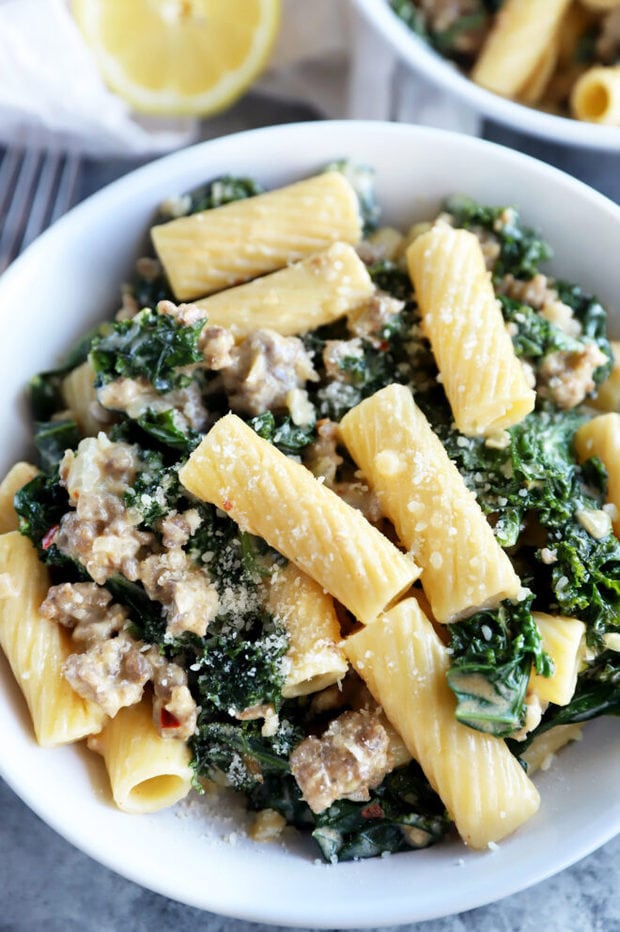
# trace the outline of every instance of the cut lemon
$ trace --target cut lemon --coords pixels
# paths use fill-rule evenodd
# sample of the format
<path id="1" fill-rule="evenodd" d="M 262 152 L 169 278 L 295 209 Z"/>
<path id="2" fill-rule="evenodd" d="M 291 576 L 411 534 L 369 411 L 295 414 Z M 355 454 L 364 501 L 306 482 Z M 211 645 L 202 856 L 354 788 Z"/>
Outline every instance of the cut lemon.
<path id="1" fill-rule="evenodd" d="M 136 112 L 164 115 L 208 115 L 225 108 L 242 95 L 266 65 L 278 30 L 280 15 L 280 0 L 73 0 L 73 13 L 85 39 L 92 49 L 103 77 L 110 89 L 128 102 Z"/>

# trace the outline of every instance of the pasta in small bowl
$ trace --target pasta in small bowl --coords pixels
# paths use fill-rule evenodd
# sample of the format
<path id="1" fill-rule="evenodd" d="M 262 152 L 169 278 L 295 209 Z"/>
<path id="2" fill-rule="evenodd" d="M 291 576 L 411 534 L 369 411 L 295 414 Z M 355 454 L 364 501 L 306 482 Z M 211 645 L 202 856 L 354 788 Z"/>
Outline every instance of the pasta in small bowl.
<path id="1" fill-rule="evenodd" d="M 358 14 L 376 30 L 411 69 L 469 105 L 474 111 L 514 129 L 561 143 L 601 149 L 617 149 L 620 144 L 620 4 L 615 0 L 551 0 L 542 4 L 534 0 L 465 0 L 449 4 L 434 0 L 354 0 Z"/>
<path id="2" fill-rule="evenodd" d="M 605 198 L 548 166 L 480 140 L 399 124 L 327 122 L 270 128 L 212 141 L 151 163 L 83 203 L 34 244 L 1 279 L 0 304 L 6 311 L 0 370 L 5 399 L 0 487 L 0 703 L 7 739 L 0 754 L 0 772 L 35 811 L 90 855 L 151 889 L 211 911 L 277 924 L 340 927 L 408 922 L 472 908 L 533 884 L 603 844 L 620 826 L 617 792 L 618 635 L 620 544 L 617 539 L 618 371 L 613 340 L 620 328 L 618 266 L 600 259 L 620 250 L 620 210 Z M 576 213 L 589 230 L 587 241 L 573 233 Z"/>

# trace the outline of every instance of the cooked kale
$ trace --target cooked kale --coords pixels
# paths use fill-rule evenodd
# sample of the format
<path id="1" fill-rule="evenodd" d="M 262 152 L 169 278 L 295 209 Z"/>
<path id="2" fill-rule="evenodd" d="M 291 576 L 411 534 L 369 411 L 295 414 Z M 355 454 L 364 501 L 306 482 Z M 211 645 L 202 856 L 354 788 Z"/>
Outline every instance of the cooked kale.
<path id="1" fill-rule="evenodd" d="M 453 217 L 456 226 L 464 229 L 480 228 L 488 232 L 499 244 L 500 252 L 493 266 L 493 276 L 497 280 L 510 273 L 517 278 L 531 279 L 539 270 L 539 265 L 553 256 L 551 248 L 534 230 L 522 223 L 518 211 L 514 208 L 484 206 L 464 195 L 457 195 L 446 200 L 444 207 Z"/>
<path id="2" fill-rule="evenodd" d="M 513 345 L 517 356 L 535 360 L 543 358 L 552 352 L 561 351 L 567 351 L 572 352 L 581 350 L 584 346 L 582 342 L 571 336 L 529 306 L 500 294 L 499 298 L 505 322 L 512 324 L 517 329 L 512 338 Z"/>
<path id="3" fill-rule="evenodd" d="M 81 436 L 77 423 L 71 418 L 34 422 L 34 441 L 38 456 L 38 464 L 43 471 L 48 472 L 58 465 L 67 449 L 74 449 L 79 443 Z"/>
<path id="4" fill-rule="evenodd" d="M 316 435 L 315 425 L 301 426 L 295 425 L 289 416 L 275 416 L 271 411 L 267 411 L 250 419 L 248 423 L 259 436 L 267 440 L 285 454 L 298 454 L 315 439 Z"/>
<path id="5" fill-rule="evenodd" d="M 232 710 L 240 711 L 257 706 L 270 704 L 277 710 L 281 703 L 284 677 L 282 661 L 288 647 L 288 637 L 266 612 L 255 614 L 250 623 L 248 617 L 243 618 L 243 628 L 237 627 L 239 619 L 235 617 L 230 625 L 225 623 L 218 625 L 225 633 L 209 635 L 204 640 L 201 654 L 194 661 L 193 668 L 199 668 L 196 679 L 201 707 L 213 715 L 214 711 L 228 713 Z"/>
<path id="6" fill-rule="evenodd" d="M 367 235 L 377 228 L 380 212 L 376 197 L 375 184 L 375 170 L 369 166 L 357 163 L 347 159 L 342 159 L 330 163 L 326 166 L 325 171 L 339 171 L 346 177 L 357 195 L 363 227 L 363 234 Z"/>
<path id="7" fill-rule="evenodd" d="M 142 526 L 152 531 L 158 520 L 168 513 L 177 509 L 181 489 L 176 468 L 166 464 L 162 455 L 159 451 L 141 448 L 140 453 L 141 467 L 132 485 L 126 489 L 123 498 L 125 504 L 140 515 Z"/>
<path id="8" fill-rule="evenodd" d="M 402 268 L 392 261 L 383 259 L 376 262 L 368 267 L 368 271 L 371 278 L 375 285 L 380 289 L 387 292 L 396 298 L 408 302 L 412 302 L 412 286 L 410 277 L 407 271 Z"/>
<path id="9" fill-rule="evenodd" d="M 163 269 L 154 274 L 144 274 L 138 265 L 132 275 L 128 284 L 129 293 L 133 296 L 139 309 L 155 309 L 160 301 L 168 300 L 175 301 L 174 294 L 168 279 Z"/>
<path id="10" fill-rule="evenodd" d="M 77 341 L 64 356 L 57 368 L 39 373 L 30 380 L 30 402 L 32 414 L 34 419 L 41 422 L 50 420 L 52 416 L 66 407 L 62 394 L 62 383 L 65 377 L 75 368 L 86 361 L 93 340 L 103 329 L 102 325 L 98 325 Z"/>
<path id="11" fill-rule="evenodd" d="M 333 862 L 373 857 L 385 852 L 393 853 L 404 850 L 425 848 L 439 841 L 447 832 L 450 822 L 442 802 L 430 787 L 418 763 L 411 763 L 388 774 L 379 787 L 370 791 L 370 799 L 366 802 L 355 802 L 344 799 L 336 801 L 326 811 L 314 816 L 316 827 L 312 833 L 326 861 Z"/>
<path id="12" fill-rule="evenodd" d="M 186 213 L 191 214 L 219 207 L 232 202 L 248 198 L 263 193 L 264 189 L 255 179 L 225 175 L 192 189 L 188 194 L 189 204 Z"/>
<path id="13" fill-rule="evenodd" d="M 204 709 L 199 714 L 197 730 L 190 742 L 193 765 L 197 774 L 213 778 L 219 772 L 225 774 L 233 787 L 251 793 L 254 788 L 263 784 L 266 778 L 290 774 L 288 760 L 293 747 L 303 736 L 293 728 L 287 729 L 281 726 L 277 736 L 268 739 L 261 735 L 261 722 L 257 720 L 232 722 L 211 721 Z"/>
<path id="14" fill-rule="evenodd" d="M 112 595 L 115 601 L 123 605 L 129 610 L 130 620 L 130 632 L 136 638 L 149 643 L 162 645 L 166 643 L 166 622 L 161 605 L 148 597 L 141 583 L 133 582 L 119 574 L 109 578 L 105 583 L 105 587 Z"/>
<path id="15" fill-rule="evenodd" d="M 18 518 L 20 533 L 29 538 L 37 549 L 40 558 L 45 564 L 73 568 L 73 562 L 62 553 L 54 543 L 54 536 L 63 515 L 69 510 L 68 495 L 64 487 L 60 485 L 57 468 L 51 474 L 39 473 L 15 494 L 14 505 Z"/>
<path id="16" fill-rule="evenodd" d="M 214 506 L 202 503 L 192 503 L 198 508 L 201 518 L 201 524 L 188 542 L 187 551 L 197 563 L 207 567 L 210 575 L 217 585 L 253 590 L 256 586 L 269 572 L 269 566 L 276 560 L 281 559 L 262 539 L 241 531 L 234 521 Z"/>
<path id="17" fill-rule="evenodd" d="M 525 715 L 525 696 L 532 667 L 542 675 L 551 675 L 552 663 L 543 650 L 541 637 L 530 611 L 532 596 L 517 604 L 506 600 L 495 610 L 483 611 L 449 626 L 452 662 L 447 674 L 448 683 L 457 697 L 456 718 L 471 728 L 501 737 L 509 735 L 523 726 Z"/>
<path id="18" fill-rule="evenodd" d="M 161 394 L 188 384 L 188 377 L 185 369 L 201 361 L 202 355 L 198 347 L 198 338 L 204 322 L 199 322 L 192 326 L 183 326 L 172 317 L 146 308 L 131 319 L 110 324 L 105 333 L 93 339 L 90 359 L 97 375 L 97 384 L 102 385 L 120 377 L 142 379 L 150 383 Z"/>
<path id="19" fill-rule="evenodd" d="M 602 352 L 607 356 L 608 362 L 595 370 L 593 377 L 596 384 L 601 384 L 610 374 L 613 363 L 613 352 L 607 336 L 607 313 L 596 297 L 583 290 L 580 286 L 561 281 L 554 282 L 560 300 L 572 308 L 576 319 L 580 322 L 583 336 L 594 341 Z"/>
<path id="20" fill-rule="evenodd" d="M 174 408 L 161 411 L 156 411 L 152 409 L 148 409 L 136 418 L 136 422 L 141 429 L 153 439 L 164 445 L 180 451 L 188 456 L 200 441 L 201 437 L 199 433 L 191 428 L 187 427 Z"/>

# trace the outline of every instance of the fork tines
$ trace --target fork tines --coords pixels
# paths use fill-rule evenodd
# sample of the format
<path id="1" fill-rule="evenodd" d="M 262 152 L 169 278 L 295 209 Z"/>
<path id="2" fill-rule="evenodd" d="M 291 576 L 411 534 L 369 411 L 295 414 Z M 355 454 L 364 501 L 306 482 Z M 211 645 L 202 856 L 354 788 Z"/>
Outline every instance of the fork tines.
<path id="1" fill-rule="evenodd" d="M 68 210 L 75 200 L 80 164 L 78 156 L 37 150 L 11 149 L 5 151 L 0 164 L 0 272 L 47 227 Z"/>

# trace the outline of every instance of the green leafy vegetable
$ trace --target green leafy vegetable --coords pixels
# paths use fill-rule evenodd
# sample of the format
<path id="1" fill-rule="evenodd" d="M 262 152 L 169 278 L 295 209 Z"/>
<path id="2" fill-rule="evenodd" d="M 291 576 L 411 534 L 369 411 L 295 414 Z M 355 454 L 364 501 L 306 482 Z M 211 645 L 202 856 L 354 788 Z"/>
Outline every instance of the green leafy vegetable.
<path id="1" fill-rule="evenodd" d="M 43 471 L 49 471 L 56 467 L 67 449 L 74 449 L 79 443 L 81 436 L 77 423 L 71 419 L 58 419 L 42 422 L 36 421 L 34 425 L 34 439 L 38 457 L 38 464 Z"/>
<path id="2" fill-rule="evenodd" d="M 493 267 L 493 275 L 497 280 L 509 273 L 518 278 L 531 279 L 539 270 L 540 264 L 552 257 L 552 249 L 533 229 L 522 223 L 518 211 L 514 208 L 484 206 L 464 195 L 450 197 L 445 203 L 445 208 L 453 217 L 456 226 L 467 229 L 480 228 L 486 231 L 498 241 L 500 251 Z"/>
<path id="3" fill-rule="evenodd" d="M 411 763 L 389 774 L 378 788 L 371 791 L 369 802 L 354 802 L 344 799 L 336 801 L 327 810 L 315 816 L 316 826 L 312 834 L 326 861 L 333 862 L 374 857 L 382 853 L 424 848 L 437 842 L 445 835 L 450 823 L 440 799 L 430 788 L 418 764 Z"/>
<path id="4" fill-rule="evenodd" d="M 97 384 L 101 385 L 120 377 L 143 379 L 151 383 L 158 392 L 164 393 L 187 384 L 188 378 L 185 369 L 201 361 L 202 355 L 198 346 L 198 339 L 204 323 L 199 322 L 192 326 L 183 326 L 172 317 L 146 308 L 131 319 L 113 323 L 107 332 L 93 340 L 90 358 L 97 375 Z"/>
<path id="5" fill-rule="evenodd" d="M 271 411 L 267 411 L 250 419 L 248 423 L 259 436 L 267 440 L 283 452 L 287 454 L 298 454 L 315 439 L 316 435 L 315 425 L 300 426 L 294 425 L 289 416 L 281 416 L 277 418 Z"/>
<path id="6" fill-rule="evenodd" d="M 550 675 L 553 666 L 543 649 L 541 637 L 530 611 L 531 597 L 520 603 L 503 602 L 497 610 L 479 612 L 468 618 L 450 626 L 450 646 L 452 653 L 452 662 L 447 674 L 448 683 L 457 697 L 456 718 L 471 728 L 501 737 L 511 734 L 522 726 L 525 718 L 525 696 L 532 667 L 541 675 Z"/>

